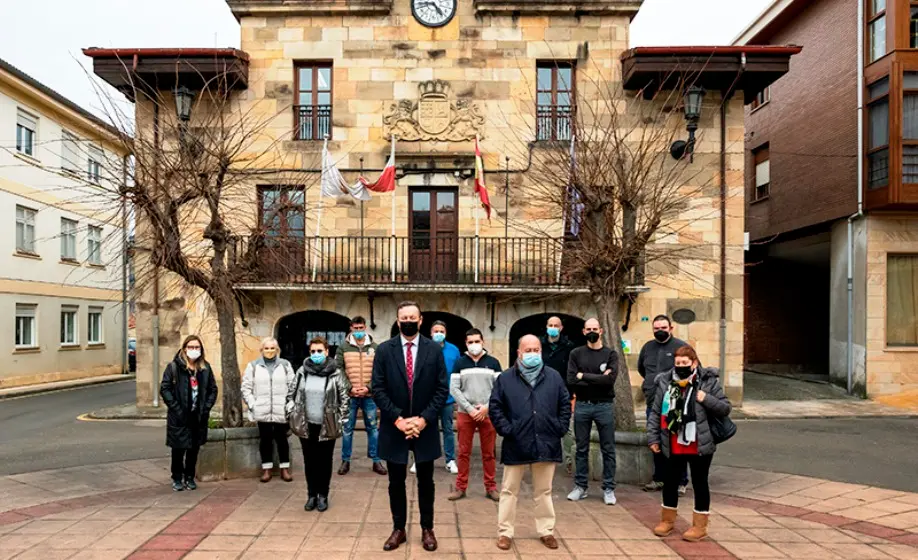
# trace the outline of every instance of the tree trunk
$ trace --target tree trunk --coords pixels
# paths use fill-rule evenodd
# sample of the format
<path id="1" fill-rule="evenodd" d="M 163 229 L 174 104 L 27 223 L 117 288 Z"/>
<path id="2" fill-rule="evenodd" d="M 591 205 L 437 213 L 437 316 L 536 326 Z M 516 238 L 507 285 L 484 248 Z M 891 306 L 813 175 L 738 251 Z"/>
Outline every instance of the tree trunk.
<path id="1" fill-rule="evenodd" d="M 614 350 L 618 357 L 618 374 L 615 385 L 615 408 L 616 430 L 621 431 L 635 431 L 637 428 L 632 390 L 628 365 L 622 350 L 620 298 L 611 295 L 599 295 L 594 297 L 600 316 L 606 339 L 607 346 Z"/>
<path id="2" fill-rule="evenodd" d="M 238 364 L 235 325 L 234 301 L 231 293 L 222 293 L 226 290 L 220 290 L 213 299 L 216 308 L 221 349 L 222 394 L 223 418 L 224 427 L 240 427 L 243 422 L 241 392 L 241 378 Z"/>

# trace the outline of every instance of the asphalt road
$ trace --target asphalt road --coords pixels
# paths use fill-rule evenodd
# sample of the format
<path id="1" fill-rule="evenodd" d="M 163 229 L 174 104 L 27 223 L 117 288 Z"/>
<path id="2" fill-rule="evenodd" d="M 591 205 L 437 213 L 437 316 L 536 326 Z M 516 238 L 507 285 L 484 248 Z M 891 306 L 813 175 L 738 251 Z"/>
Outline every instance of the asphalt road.
<path id="1" fill-rule="evenodd" d="M 719 448 L 714 464 L 752 468 L 918 492 L 918 478 L 915 474 L 918 456 L 918 419 L 862 419 L 738 421 L 738 434 Z M 168 451 L 164 444 L 165 435 L 163 421 L 141 421 L 89 422 L 76 420 L 83 413 L 134 401 L 134 381 L 120 382 L 0 401 L 0 475 L 135 459 L 168 457 Z M 362 447 L 362 436 L 358 435 L 357 447 Z"/>
<path id="2" fill-rule="evenodd" d="M 107 407 L 133 402 L 135 395 L 135 385 L 133 380 L 111 383 L 11 399 L 0 400 L 0 476 L 42 470 L 127 460 L 166 457 L 164 421 L 143 421 L 91 422 L 76 420 L 82 414 Z"/>
<path id="3" fill-rule="evenodd" d="M 918 419 L 873 418 L 869 419 L 771 420 L 739 421 L 737 436 L 719 447 L 714 460 L 715 464 L 752 468 L 876 486 L 904 491 L 918 492 L 918 476 L 914 473 L 918 462 L 918 446 L 913 444 L 918 438 Z"/>

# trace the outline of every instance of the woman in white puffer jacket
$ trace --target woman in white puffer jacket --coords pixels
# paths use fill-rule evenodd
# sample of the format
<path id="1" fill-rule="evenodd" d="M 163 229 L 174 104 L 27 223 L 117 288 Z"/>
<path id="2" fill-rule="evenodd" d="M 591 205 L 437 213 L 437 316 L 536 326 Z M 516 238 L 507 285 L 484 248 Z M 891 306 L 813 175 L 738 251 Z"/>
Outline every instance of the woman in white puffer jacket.
<path id="1" fill-rule="evenodd" d="M 242 396 L 249 410 L 249 419 L 257 422 L 260 436 L 260 452 L 263 472 L 260 481 L 269 482 L 272 477 L 274 445 L 277 447 L 282 480 L 291 482 L 289 445 L 287 437 L 289 427 L 285 415 L 285 405 L 288 386 L 292 381 L 295 373 L 291 365 L 287 360 L 281 359 L 278 343 L 275 338 L 265 338 L 261 344 L 262 357 L 248 364 L 243 375 L 242 386 Z"/>

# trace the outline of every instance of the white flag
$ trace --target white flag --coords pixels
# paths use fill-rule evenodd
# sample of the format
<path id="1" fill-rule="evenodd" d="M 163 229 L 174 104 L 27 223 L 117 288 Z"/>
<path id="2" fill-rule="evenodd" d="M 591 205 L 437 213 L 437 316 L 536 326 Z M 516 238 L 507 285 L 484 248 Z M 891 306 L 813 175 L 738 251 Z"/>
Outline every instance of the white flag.
<path id="1" fill-rule="evenodd" d="M 358 180 L 353 186 L 348 185 L 338 169 L 327 148 L 327 139 L 323 148 L 323 164 L 321 180 L 321 196 L 336 199 L 345 196 L 350 196 L 355 199 L 363 201 L 369 201 L 371 197 L 369 192 L 362 182 Z"/>

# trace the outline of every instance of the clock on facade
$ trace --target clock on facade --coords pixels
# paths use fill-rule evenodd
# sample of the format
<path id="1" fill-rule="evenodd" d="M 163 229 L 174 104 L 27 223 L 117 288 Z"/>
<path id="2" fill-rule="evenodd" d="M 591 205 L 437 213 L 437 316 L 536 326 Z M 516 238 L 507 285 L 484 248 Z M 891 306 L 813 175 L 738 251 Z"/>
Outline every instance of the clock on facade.
<path id="1" fill-rule="evenodd" d="M 432 28 L 440 27 L 444 26 L 450 22 L 454 16 L 457 8 L 457 0 L 411 0 L 412 12 L 417 21 L 423 25 Z"/>

